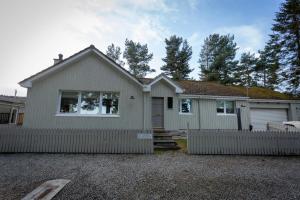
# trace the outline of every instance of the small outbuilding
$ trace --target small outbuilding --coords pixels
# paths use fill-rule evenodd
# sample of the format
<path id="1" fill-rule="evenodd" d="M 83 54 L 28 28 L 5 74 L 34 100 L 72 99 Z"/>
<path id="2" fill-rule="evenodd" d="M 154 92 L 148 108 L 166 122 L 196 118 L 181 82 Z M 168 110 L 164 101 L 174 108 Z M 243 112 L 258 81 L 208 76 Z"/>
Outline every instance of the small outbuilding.
<path id="1" fill-rule="evenodd" d="M 23 120 L 25 108 L 25 105 L 26 97 L 10 96 L 8 96 L 0 95 L 0 124 L 12 124 L 21 125 L 23 124 Z"/>

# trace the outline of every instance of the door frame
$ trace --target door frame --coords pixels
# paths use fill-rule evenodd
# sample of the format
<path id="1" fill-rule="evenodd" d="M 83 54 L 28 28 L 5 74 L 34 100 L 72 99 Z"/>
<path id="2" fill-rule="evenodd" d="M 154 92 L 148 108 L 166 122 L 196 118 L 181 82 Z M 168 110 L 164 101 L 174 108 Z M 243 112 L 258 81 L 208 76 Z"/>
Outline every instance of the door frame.
<path id="1" fill-rule="evenodd" d="M 165 112 L 164 114 L 165 108 L 164 109 L 165 101 L 164 103 L 165 98 L 163 97 L 152 97 L 151 100 L 151 124 L 152 128 L 160 129 L 164 129 L 164 124 Z M 153 124 L 153 118 L 152 120 L 153 114 L 152 112 L 153 108 L 153 99 L 161 99 L 162 101 L 162 127 L 154 127 Z"/>

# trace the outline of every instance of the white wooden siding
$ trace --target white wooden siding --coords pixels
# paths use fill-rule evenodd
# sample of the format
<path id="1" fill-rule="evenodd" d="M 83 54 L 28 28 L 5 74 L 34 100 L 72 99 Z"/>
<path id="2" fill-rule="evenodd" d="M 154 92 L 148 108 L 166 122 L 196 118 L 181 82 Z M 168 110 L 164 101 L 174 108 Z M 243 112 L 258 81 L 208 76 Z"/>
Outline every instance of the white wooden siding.
<path id="1" fill-rule="evenodd" d="M 151 93 L 149 97 L 151 103 L 151 98 L 154 97 L 163 97 L 164 99 L 164 128 L 167 130 L 176 130 L 179 128 L 178 103 L 178 97 L 175 92 L 175 88 L 169 85 L 166 81 L 162 80 L 153 85 L 151 91 Z M 167 104 L 167 97 L 173 97 L 173 109 L 168 109 Z M 150 116 L 152 115 L 150 112 Z"/>
<path id="2" fill-rule="evenodd" d="M 122 74 L 103 60 L 100 59 L 92 55 L 91 55 L 84 58 L 78 62 L 67 67 L 63 70 L 49 76 L 45 79 L 34 82 L 32 88 L 28 88 L 28 95 L 25 109 L 24 124 L 25 127 L 34 128 L 83 128 L 92 129 L 99 128 L 106 129 L 110 128 L 121 129 L 142 129 L 144 125 L 143 106 L 144 106 L 143 93 L 142 88 L 134 82 Z M 56 116 L 58 102 L 59 100 L 59 90 L 68 90 L 114 92 L 120 92 L 119 107 L 120 117 L 91 117 L 79 116 L 81 117 Z M 134 99 L 130 99 L 130 96 L 134 96 Z"/>
<path id="3" fill-rule="evenodd" d="M 180 96 L 175 94 L 175 89 L 163 81 L 160 81 L 152 86 L 151 96 L 154 97 L 164 97 L 164 106 L 165 110 L 164 115 L 164 125 L 166 130 L 187 129 L 188 124 L 190 129 L 237 129 L 237 118 L 236 114 L 232 115 L 218 115 L 216 111 L 216 99 L 202 99 L 192 98 L 192 113 L 186 114 L 179 114 L 178 103 Z M 235 102 L 237 108 L 241 108 L 242 129 L 249 129 L 250 120 L 249 117 L 249 103 L 245 100 L 239 100 Z M 167 97 L 173 97 L 174 102 L 173 109 L 167 109 Z M 148 97 L 148 101 L 151 101 L 151 97 Z"/>

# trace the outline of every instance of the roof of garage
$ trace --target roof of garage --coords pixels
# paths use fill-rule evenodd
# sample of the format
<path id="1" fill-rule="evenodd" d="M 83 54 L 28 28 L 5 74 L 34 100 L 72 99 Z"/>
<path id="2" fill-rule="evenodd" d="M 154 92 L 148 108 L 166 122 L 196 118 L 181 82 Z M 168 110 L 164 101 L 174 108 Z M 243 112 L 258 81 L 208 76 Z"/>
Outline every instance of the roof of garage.
<path id="1" fill-rule="evenodd" d="M 0 102 L 13 103 L 21 104 L 25 104 L 26 98 L 27 97 L 14 96 L 10 96 L 0 95 Z"/>

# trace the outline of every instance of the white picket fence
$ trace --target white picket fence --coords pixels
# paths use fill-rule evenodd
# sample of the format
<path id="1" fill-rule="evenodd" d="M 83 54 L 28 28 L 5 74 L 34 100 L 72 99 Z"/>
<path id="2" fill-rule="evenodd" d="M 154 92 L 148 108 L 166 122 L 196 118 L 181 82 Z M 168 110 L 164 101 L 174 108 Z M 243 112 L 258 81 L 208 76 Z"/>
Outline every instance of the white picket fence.
<path id="1" fill-rule="evenodd" d="M 146 154 L 153 153 L 153 135 L 151 130 L 92 130 L 70 129 L 37 129 L 15 128 L 9 127 L 11 128 L 0 128 L 0 152 L 5 153 L 29 152 L 52 153 L 137 153 Z"/>
<path id="2" fill-rule="evenodd" d="M 187 138 L 188 152 L 190 154 L 220 154 L 243 155 L 300 155 L 300 132 L 290 132 L 268 131 L 258 131 L 252 132 L 248 131 L 226 130 L 189 130 Z"/>

